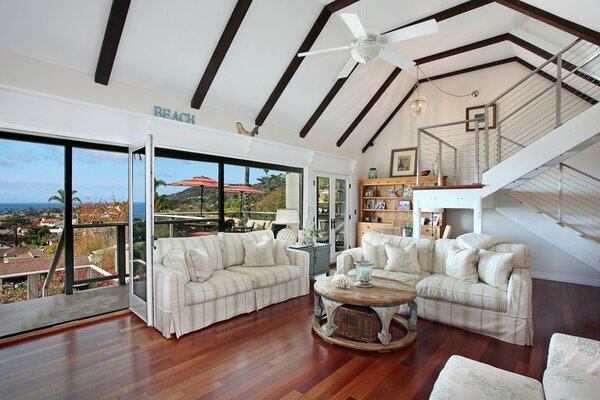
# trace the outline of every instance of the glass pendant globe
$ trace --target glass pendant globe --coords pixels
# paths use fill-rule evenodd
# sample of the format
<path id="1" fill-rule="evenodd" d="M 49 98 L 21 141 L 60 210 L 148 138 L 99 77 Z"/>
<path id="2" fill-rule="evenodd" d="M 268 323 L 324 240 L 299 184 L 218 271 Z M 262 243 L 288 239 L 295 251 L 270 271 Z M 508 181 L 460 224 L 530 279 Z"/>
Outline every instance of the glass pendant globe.
<path id="1" fill-rule="evenodd" d="M 427 98 L 424 96 L 417 96 L 411 100 L 410 105 L 411 115 L 415 118 L 419 118 L 425 115 L 426 110 L 427 106 Z"/>

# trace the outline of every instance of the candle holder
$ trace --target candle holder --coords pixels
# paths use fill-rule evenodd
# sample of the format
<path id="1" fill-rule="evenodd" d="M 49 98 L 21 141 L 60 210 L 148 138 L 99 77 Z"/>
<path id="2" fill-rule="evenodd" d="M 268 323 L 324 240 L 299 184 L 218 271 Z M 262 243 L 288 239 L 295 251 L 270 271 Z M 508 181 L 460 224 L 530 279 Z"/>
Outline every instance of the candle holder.
<path id="1" fill-rule="evenodd" d="M 370 282 L 372 274 L 373 262 L 367 261 L 355 261 L 356 269 L 356 273 L 357 281 L 353 284 L 358 287 L 366 288 L 373 287 L 373 284 Z"/>

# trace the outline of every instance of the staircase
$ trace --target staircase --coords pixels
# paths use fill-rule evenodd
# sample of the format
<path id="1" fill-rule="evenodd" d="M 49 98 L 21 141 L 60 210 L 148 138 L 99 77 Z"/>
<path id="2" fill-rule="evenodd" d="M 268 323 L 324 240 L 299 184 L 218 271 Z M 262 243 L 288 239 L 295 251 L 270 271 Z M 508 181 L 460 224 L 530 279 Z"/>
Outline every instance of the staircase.
<path id="1" fill-rule="evenodd" d="M 600 178 L 577 167 L 574 156 L 600 142 L 600 47 L 583 40 L 577 40 L 533 71 L 499 96 L 485 105 L 482 113 L 472 120 L 455 122 L 418 129 L 419 170 L 434 168 L 431 163 L 439 154 L 441 173 L 450 176 L 448 181 L 457 184 L 482 183 L 481 197 L 501 214 L 519 224 L 526 219 L 529 223 L 524 227 L 552 242 L 558 247 L 600 271 Z M 465 134 L 465 123 L 475 128 L 475 132 Z M 545 237 L 554 229 L 560 231 L 549 238 Z M 594 163 L 600 163 L 596 155 Z M 458 191 L 453 197 L 461 196 Z M 530 221 L 537 221 L 533 227 Z"/>

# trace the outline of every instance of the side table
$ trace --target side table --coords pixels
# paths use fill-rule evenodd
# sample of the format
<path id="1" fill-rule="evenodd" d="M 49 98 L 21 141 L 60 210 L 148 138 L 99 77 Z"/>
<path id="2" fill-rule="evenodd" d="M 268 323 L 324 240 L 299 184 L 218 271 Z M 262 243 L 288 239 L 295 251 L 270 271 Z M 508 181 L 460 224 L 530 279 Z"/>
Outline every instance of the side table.
<path id="1" fill-rule="evenodd" d="M 325 273 L 325 274 L 329 275 L 330 251 L 330 244 L 315 244 L 313 245 L 291 245 L 289 249 L 304 251 L 310 254 L 309 273 L 310 278 L 314 280 L 315 276 Z"/>

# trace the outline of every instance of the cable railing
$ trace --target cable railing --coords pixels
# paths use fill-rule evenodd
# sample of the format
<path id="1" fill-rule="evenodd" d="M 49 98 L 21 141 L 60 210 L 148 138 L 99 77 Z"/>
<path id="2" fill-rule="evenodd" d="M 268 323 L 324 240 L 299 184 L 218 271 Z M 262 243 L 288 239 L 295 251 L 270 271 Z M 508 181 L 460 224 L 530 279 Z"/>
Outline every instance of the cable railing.
<path id="1" fill-rule="evenodd" d="M 558 223 L 571 229 L 586 237 L 600 242 L 600 191 L 600 179 L 569 165 L 561 163 L 532 179 L 510 192 L 511 196 L 522 202 L 526 203 L 540 212 L 550 217 Z"/>
<path id="2" fill-rule="evenodd" d="M 489 140 L 489 144 L 483 153 L 485 170 L 505 160 L 516 153 L 598 102 L 600 98 L 600 47 L 584 40 L 578 39 L 534 70 L 511 87 L 484 106 L 483 125 L 483 134 Z"/>

